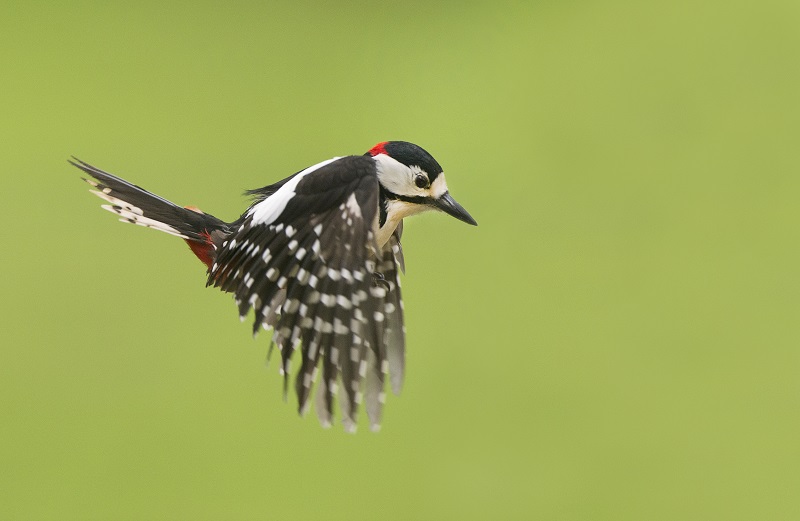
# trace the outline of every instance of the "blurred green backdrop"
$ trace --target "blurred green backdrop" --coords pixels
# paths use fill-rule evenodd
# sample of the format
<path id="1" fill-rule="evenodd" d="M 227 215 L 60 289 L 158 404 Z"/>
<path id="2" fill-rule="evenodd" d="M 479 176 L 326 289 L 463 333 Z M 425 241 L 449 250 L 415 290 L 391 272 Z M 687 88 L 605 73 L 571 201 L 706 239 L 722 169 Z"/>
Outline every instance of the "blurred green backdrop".
<path id="1" fill-rule="evenodd" d="M 588 0 L 565 2 L 174 2 L 6 2 L 0 22 L 0 133 L 4 162 L 0 212 L 4 226 L 0 369 L 0 519 L 480 519 L 617 520 L 800 519 L 799 240 L 800 3 L 795 1 L 727 2 Z M 180 240 L 120 222 L 104 212 L 66 159 L 73 154 L 171 199 L 232 219 L 245 207 L 241 190 L 264 185 L 330 156 L 359 153 L 386 139 L 405 139 L 424 145 L 444 165 L 452 193 L 481 223 L 476 229 L 439 214 L 406 222 L 408 370 L 403 396 L 389 396 L 382 433 L 327 431 L 282 402 L 276 364 L 264 369 L 267 335 L 252 341 L 229 296 L 204 288 L 204 269 Z"/>

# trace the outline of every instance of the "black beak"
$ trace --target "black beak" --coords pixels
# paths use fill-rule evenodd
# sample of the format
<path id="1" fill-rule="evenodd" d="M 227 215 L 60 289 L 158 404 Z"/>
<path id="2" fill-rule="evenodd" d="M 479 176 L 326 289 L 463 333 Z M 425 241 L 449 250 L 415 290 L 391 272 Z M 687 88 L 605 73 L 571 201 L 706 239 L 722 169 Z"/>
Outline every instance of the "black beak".
<path id="1" fill-rule="evenodd" d="M 477 226 L 477 223 L 462 206 L 453 199 L 449 192 L 445 192 L 442 196 L 437 199 L 433 199 L 431 203 L 433 207 L 446 213 L 462 221 L 471 225 Z"/>

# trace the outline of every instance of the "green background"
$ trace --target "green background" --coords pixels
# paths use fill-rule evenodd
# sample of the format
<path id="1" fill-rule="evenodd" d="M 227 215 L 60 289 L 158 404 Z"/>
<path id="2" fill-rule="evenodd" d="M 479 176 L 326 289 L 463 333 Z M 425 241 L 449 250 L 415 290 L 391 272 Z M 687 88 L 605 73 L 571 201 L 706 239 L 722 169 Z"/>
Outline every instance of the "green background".
<path id="1" fill-rule="evenodd" d="M 3 225 L 0 375 L 0 519 L 390 519 L 703 520 L 800 519 L 800 207 L 800 102 L 800 2 L 789 1 L 729 2 L 590 0 L 558 2 L 244 3 L 211 2 L 6 2 L 0 21 L 0 146 L 3 158 L 0 215 Z M 406 222 L 408 369 L 404 393 L 388 399 L 382 432 L 326 430 L 282 401 L 276 363 L 264 369 L 267 335 L 252 341 L 229 296 L 204 288 L 204 268 L 175 237 L 115 222 L 65 159 L 73 154 L 173 200 L 232 220 L 245 206 L 241 190 L 262 186 L 333 155 L 358 154 L 386 139 L 410 140 L 427 148 L 445 168 L 452 193 L 481 224 L 476 229 L 443 215 L 423 215 Z"/>

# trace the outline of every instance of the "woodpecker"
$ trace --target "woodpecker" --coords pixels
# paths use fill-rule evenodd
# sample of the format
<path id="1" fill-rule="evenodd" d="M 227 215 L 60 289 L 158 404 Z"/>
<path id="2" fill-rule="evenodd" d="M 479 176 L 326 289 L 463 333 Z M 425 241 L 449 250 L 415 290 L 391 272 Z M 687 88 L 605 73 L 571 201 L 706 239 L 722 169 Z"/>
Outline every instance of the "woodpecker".
<path id="1" fill-rule="evenodd" d="M 418 145 L 402 141 L 385 141 L 373 146 L 366 154 L 333 158 L 316 164 L 275 183 L 245 193 L 254 199 L 240 218 L 228 223 L 191 206 L 180 206 L 75 158 L 69 162 L 86 173 L 93 193 L 110 203 L 101 207 L 118 215 L 121 221 L 156 229 L 182 238 L 207 268 L 207 284 L 233 294 L 242 322 L 254 310 L 253 335 L 263 328 L 272 330 L 272 346 L 279 348 L 286 399 L 292 354 L 298 347 L 301 354 L 294 384 L 301 416 L 309 409 L 314 381 L 316 385 L 315 410 L 323 427 L 332 425 L 335 395 L 346 431 L 355 431 L 358 407 L 363 400 L 372 430 L 380 428 L 386 376 L 395 395 L 401 391 L 405 369 L 405 330 L 398 272 L 405 272 L 401 238 L 404 218 L 429 210 L 440 210 L 472 226 L 478 223 L 450 196 L 441 165 Z"/>

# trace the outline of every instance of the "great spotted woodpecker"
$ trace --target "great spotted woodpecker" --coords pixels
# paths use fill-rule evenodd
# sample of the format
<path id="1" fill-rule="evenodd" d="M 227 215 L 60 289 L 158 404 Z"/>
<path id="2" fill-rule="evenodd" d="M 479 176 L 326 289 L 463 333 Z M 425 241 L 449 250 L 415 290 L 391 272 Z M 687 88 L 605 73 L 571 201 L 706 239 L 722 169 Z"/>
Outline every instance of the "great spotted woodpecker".
<path id="1" fill-rule="evenodd" d="M 108 202 L 103 208 L 119 215 L 121 221 L 149 227 L 181 237 L 208 269 L 207 284 L 234 294 L 242 321 L 252 308 L 255 316 L 253 331 L 273 329 L 272 342 L 280 348 L 285 397 L 287 391 L 290 359 L 294 350 L 300 346 L 301 358 L 295 384 L 301 415 L 309 408 L 312 385 L 321 367 L 322 378 L 317 386 L 315 409 L 324 427 L 332 424 L 334 395 L 338 395 L 344 428 L 355 431 L 357 408 L 363 398 L 372 429 L 379 429 L 384 395 L 384 378 L 388 373 L 393 393 L 400 393 L 405 369 L 405 331 L 398 271 L 405 271 L 400 241 L 403 218 L 435 208 L 471 225 L 478 223 L 450 196 L 441 166 L 430 154 L 417 145 L 401 141 L 380 142 L 362 156 L 338 157 L 310 166 L 277 183 L 246 192 L 255 200 L 237 220 L 228 223 L 192 207 L 182 207 L 75 158 L 70 162 L 94 179 L 83 179 L 95 188 L 91 191 Z"/>

